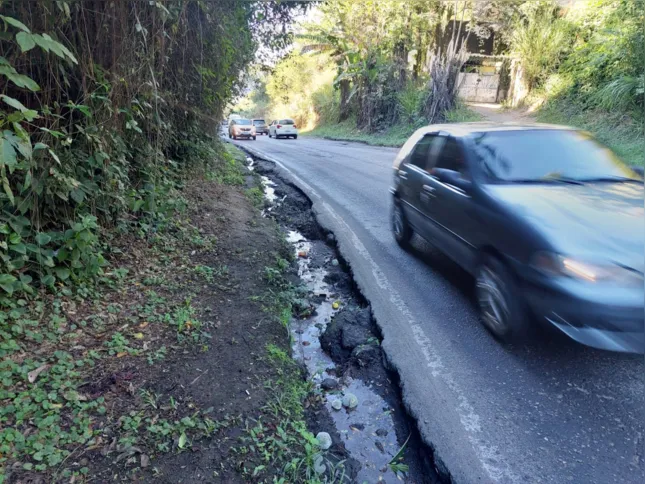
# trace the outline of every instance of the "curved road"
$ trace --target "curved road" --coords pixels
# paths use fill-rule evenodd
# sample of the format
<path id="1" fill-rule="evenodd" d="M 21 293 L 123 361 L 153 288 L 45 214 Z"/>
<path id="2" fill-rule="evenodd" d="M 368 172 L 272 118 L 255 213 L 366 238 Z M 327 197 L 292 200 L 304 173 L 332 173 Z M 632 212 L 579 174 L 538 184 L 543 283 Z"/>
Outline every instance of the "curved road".
<path id="1" fill-rule="evenodd" d="M 350 262 L 356 281 L 370 303 L 384 337 L 383 346 L 391 365 L 399 371 L 404 400 L 412 416 L 416 418 L 424 440 L 434 449 L 436 462 L 458 483 L 645 483 L 643 434 L 645 361 L 643 357 L 607 353 L 585 348 L 551 334 L 526 347 L 515 348 L 500 346 L 478 323 L 472 300 L 472 282 L 461 270 L 419 240 L 411 253 L 401 250 L 393 239 L 389 227 L 391 164 L 397 150 L 306 137 L 295 140 L 277 140 L 260 137 L 255 141 L 236 142 L 264 159 L 276 161 L 311 198 L 320 223 L 335 233 L 344 257 Z"/>

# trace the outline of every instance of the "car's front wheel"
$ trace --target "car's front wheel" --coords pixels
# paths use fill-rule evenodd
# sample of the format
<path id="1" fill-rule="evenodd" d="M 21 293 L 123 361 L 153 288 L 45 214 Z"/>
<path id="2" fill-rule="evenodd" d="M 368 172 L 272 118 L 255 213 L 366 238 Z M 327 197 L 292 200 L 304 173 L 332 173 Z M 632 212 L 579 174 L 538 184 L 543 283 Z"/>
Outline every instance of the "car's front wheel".
<path id="1" fill-rule="evenodd" d="M 392 223 L 393 233 L 396 241 L 402 248 L 408 248 L 413 234 L 413 232 L 409 224 L 401 206 L 401 202 L 394 198 L 392 213 Z"/>
<path id="2" fill-rule="evenodd" d="M 476 281 L 476 296 L 479 309 L 481 322 L 492 333 L 494 337 L 505 343 L 519 343 L 526 339 L 529 332 L 530 322 L 528 312 L 521 294 L 518 289 L 515 277 L 503 262 L 498 258 L 491 255 L 486 255 L 478 271 Z"/>
<path id="3" fill-rule="evenodd" d="M 256 140 L 256 136 L 253 136 L 253 140 Z"/>

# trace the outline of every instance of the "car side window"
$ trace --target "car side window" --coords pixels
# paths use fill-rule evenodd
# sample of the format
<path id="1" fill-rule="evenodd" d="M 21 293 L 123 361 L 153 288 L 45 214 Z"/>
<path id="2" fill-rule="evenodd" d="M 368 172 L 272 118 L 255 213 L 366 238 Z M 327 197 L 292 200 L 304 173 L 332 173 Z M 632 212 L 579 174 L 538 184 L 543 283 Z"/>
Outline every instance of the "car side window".
<path id="1" fill-rule="evenodd" d="M 436 160 L 435 168 L 447 169 L 465 174 L 467 172 L 467 168 L 465 162 L 464 152 L 455 138 L 447 137 L 438 156 Z"/>
<path id="2" fill-rule="evenodd" d="M 413 149 L 410 155 L 409 159 L 409 163 L 422 169 L 425 170 L 427 169 L 429 151 L 435 137 L 431 135 L 426 135 L 419 141 Z"/>

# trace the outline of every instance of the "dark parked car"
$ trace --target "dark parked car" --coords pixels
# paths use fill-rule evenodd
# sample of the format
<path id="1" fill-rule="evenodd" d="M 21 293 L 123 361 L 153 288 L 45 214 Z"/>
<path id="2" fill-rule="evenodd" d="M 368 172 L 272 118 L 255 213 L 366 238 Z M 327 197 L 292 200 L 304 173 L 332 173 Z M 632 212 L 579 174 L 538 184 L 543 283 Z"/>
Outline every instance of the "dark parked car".
<path id="1" fill-rule="evenodd" d="M 268 135 L 269 133 L 269 128 L 264 119 L 253 119 L 252 122 L 255 127 L 256 127 L 256 131 L 258 135 Z"/>
<path id="2" fill-rule="evenodd" d="M 545 321 L 580 343 L 606 350 L 643 353 L 645 348 L 644 321 L 645 210 L 643 179 L 585 132 L 557 126 L 539 125 L 514 126 L 479 123 L 427 126 L 417 131 L 402 148 L 394 163 L 393 212 L 393 232 L 399 244 L 407 247 L 414 232 L 432 243 L 475 277 L 476 295 L 482 322 L 493 335 L 504 342 L 523 341 L 535 321 Z"/>

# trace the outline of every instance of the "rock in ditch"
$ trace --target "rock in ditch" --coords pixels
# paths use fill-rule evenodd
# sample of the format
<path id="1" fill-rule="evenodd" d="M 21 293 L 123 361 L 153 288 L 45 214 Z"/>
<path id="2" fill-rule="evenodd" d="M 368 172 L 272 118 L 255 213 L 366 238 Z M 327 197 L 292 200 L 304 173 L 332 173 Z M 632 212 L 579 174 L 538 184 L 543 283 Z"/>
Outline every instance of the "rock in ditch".
<path id="1" fill-rule="evenodd" d="M 341 343 L 344 349 L 352 350 L 361 345 L 367 344 L 370 339 L 375 339 L 373 333 L 367 328 L 361 326 L 350 324 L 352 325 L 346 325 L 342 327 L 342 334 Z"/>
<path id="2" fill-rule="evenodd" d="M 342 405 L 345 407 L 349 409 L 353 409 L 357 407 L 359 402 L 358 403 L 358 399 L 354 394 L 350 393 L 346 393 L 343 397 L 342 401 Z"/>
<path id="3" fill-rule="evenodd" d="M 375 431 L 376 435 L 380 437 L 384 437 L 388 435 L 388 430 L 380 428 Z"/>
<path id="4" fill-rule="evenodd" d="M 336 399 L 331 402 L 331 405 L 334 410 L 341 410 L 343 405 L 341 399 Z"/>
<path id="5" fill-rule="evenodd" d="M 352 362 L 362 368 L 374 365 L 378 365 L 382 363 L 382 355 L 380 346 L 373 344 L 366 344 L 355 347 L 351 355 Z"/>
<path id="6" fill-rule="evenodd" d="M 325 390 L 332 390 L 337 389 L 339 385 L 338 381 L 332 378 L 325 378 L 321 383 L 321 388 Z"/>
<path id="7" fill-rule="evenodd" d="M 343 308 L 336 314 L 326 328 L 320 339 L 322 348 L 331 356 L 334 361 L 344 363 L 349 359 L 352 350 L 358 346 L 365 344 L 376 339 L 371 330 L 372 324 L 371 314 L 369 308 L 358 309 L 356 308 Z"/>
<path id="8" fill-rule="evenodd" d="M 332 444 L 332 440 L 330 434 L 326 432 L 319 432 L 316 436 L 319 446 L 322 450 L 326 450 L 330 448 Z"/>

